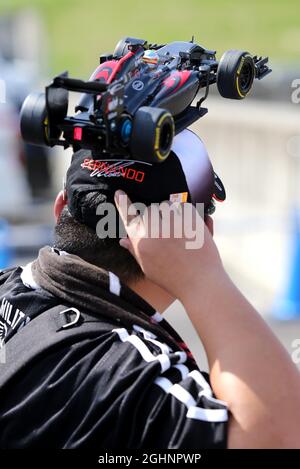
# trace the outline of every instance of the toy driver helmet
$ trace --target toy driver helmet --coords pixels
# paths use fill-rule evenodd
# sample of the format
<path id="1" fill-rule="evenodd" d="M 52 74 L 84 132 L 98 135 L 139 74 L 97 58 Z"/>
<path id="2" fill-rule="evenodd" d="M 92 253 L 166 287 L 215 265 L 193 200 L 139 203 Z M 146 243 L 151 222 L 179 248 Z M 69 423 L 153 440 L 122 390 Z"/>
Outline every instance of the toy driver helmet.
<path id="1" fill-rule="evenodd" d="M 154 50 L 146 50 L 142 58 L 143 62 L 144 62 L 151 66 L 156 66 L 158 63 L 160 58 L 158 53 Z"/>

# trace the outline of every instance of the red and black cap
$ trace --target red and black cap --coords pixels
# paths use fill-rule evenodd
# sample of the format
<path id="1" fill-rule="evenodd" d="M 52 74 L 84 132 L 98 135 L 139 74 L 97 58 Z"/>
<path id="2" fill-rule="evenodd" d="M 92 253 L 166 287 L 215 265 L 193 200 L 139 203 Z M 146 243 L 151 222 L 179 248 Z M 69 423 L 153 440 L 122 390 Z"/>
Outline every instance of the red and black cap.
<path id="1" fill-rule="evenodd" d="M 204 203 L 207 207 L 211 207 L 213 198 L 221 201 L 225 200 L 225 192 L 223 184 L 215 174 L 205 147 L 201 139 L 190 130 L 184 130 L 174 138 L 172 150 L 167 159 L 161 164 L 151 164 L 141 161 L 121 159 L 117 157 L 109 158 L 104 156 L 94 160 L 90 151 L 82 150 L 74 153 L 66 178 L 66 187 L 68 206 L 71 213 L 78 221 L 94 228 L 99 220 L 99 216 L 93 211 L 88 211 L 81 206 L 81 200 L 83 195 L 89 192 L 98 191 L 104 194 L 107 202 L 114 202 L 114 195 L 116 190 L 121 189 L 127 193 L 132 202 L 141 202 L 147 205 L 151 203 L 159 203 L 165 200 L 196 203 Z"/>

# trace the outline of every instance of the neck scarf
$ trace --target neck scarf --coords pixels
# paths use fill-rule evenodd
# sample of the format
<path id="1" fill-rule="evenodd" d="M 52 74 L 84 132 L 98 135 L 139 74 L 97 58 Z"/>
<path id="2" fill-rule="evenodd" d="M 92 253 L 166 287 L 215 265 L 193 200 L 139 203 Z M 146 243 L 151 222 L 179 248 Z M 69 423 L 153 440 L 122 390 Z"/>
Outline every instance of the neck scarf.
<path id="1" fill-rule="evenodd" d="M 98 315 L 126 328 L 132 328 L 135 324 L 152 332 L 167 343 L 174 350 L 183 350 L 192 358 L 191 353 L 181 338 L 166 320 L 138 295 L 125 285 L 120 283 L 116 276 L 86 261 L 75 255 L 62 252 L 48 246 L 40 249 L 38 258 L 31 265 L 33 279 L 39 286 L 64 302 L 76 307 L 85 309 Z M 111 278 L 118 281 L 119 288 L 114 293 L 111 288 Z"/>

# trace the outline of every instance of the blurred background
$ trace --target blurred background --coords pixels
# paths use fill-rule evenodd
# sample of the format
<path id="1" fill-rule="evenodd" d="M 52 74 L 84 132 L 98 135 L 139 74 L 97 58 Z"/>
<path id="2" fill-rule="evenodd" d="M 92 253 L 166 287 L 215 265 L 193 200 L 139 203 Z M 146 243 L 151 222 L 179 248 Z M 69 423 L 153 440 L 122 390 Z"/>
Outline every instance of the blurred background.
<path id="1" fill-rule="evenodd" d="M 253 54 L 269 56 L 273 73 L 261 82 L 255 83 L 252 95 L 242 102 L 223 99 L 213 89 L 205 103 L 210 113 L 195 124 L 194 129 L 206 144 L 216 172 L 221 176 L 227 190 L 227 200 L 223 205 L 219 204 L 215 215 L 215 237 L 228 271 L 241 290 L 266 319 L 292 356 L 300 335 L 300 34 L 300 0 L 251 0 L 186 0 L 182 3 L 171 0 L 152 0 L 151 4 L 132 0 L 103 2 L 96 0 L 1 0 L 0 7 L 0 267 L 17 264 L 23 265 L 34 257 L 38 248 L 51 242 L 53 224 L 52 205 L 56 192 L 62 188 L 62 180 L 70 158 L 70 152 L 25 145 L 21 139 L 19 129 L 19 111 L 24 99 L 29 92 L 41 90 L 55 74 L 68 70 L 71 76 L 87 79 L 98 64 L 99 54 L 113 50 L 119 39 L 125 36 L 141 37 L 151 42 L 163 43 L 175 40 L 190 40 L 193 34 L 197 42 L 210 49 L 217 50 L 218 59 L 226 49 L 243 49 Z M 190 345 L 203 369 L 207 366 L 200 343 L 180 304 L 176 303 L 166 314 Z"/>

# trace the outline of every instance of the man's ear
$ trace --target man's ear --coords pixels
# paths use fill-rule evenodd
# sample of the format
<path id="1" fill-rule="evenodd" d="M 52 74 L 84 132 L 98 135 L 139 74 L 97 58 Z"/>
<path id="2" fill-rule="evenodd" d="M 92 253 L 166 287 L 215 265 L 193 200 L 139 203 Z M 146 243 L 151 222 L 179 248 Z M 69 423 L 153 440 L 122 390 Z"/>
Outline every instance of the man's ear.
<path id="1" fill-rule="evenodd" d="M 57 222 L 61 213 L 63 208 L 64 208 L 67 203 L 67 201 L 66 192 L 63 190 L 59 192 L 55 200 L 54 205 L 54 214 L 56 221 Z"/>

